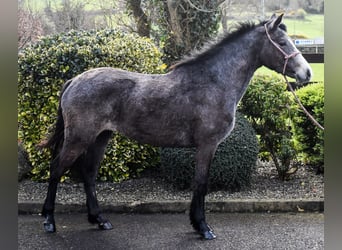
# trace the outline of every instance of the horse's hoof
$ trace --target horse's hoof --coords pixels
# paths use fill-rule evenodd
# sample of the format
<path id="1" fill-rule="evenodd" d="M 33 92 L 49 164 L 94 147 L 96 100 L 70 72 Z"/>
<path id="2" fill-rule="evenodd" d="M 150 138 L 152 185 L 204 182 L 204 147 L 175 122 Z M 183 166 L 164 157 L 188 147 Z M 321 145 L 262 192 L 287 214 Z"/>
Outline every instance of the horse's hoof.
<path id="1" fill-rule="evenodd" d="M 46 215 L 46 218 L 43 224 L 45 232 L 49 233 L 53 233 L 56 232 L 56 228 L 54 219 L 53 215 Z"/>
<path id="2" fill-rule="evenodd" d="M 205 240 L 212 240 L 216 238 L 216 235 L 212 232 L 214 231 L 208 230 L 210 231 L 206 231 L 202 233 L 202 235 Z"/>
<path id="3" fill-rule="evenodd" d="M 91 215 L 88 215 L 88 221 L 93 224 L 98 224 L 99 228 L 99 229 L 104 230 L 109 230 L 113 229 L 113 227 L 110 221 L 105 218 L 101 217 L 103 216 L 99 214 L 100 215 L 95 216 Z"/>
<path id="4" fill-rule="evenodd" d="M 113 228 L 112 224 L 108 221 L 104 221 L 106 222 L 102 222 L 98 224 L 100 229 L 103 230 L 109 230 L 113 229 Z"/>
<path id="5" fill-rule="evenodd" d="M 56 232 L 56 227 L 54 222 L 45 221 L 43 225 L 44 227 L 45 232 L 49 233 L 53 233 Z"/>

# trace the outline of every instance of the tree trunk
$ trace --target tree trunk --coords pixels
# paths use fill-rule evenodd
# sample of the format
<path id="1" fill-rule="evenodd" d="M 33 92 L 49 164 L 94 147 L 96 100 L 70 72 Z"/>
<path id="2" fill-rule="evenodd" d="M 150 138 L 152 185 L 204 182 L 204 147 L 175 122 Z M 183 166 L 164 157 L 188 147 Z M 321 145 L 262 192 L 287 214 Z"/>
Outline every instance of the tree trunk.
<path id="1" fill-rule="evenodd" d="M 177 9 L 178 5 L 179 7 L 179 0 L 167 0 L 167 4 L 170 20 L 169 20 L 173 34 L 177 44 L 181 44 L 184 42 L 183 39 L 183 31 L 179 21 L 180 21 L 178 16 Z"/>
<path id="2" fill-rule="evenodd" d="M 145 13 L 141 7 L 141 0 L 128 0 L 127 3 L 129 8 L 132 10 L 133 16 L 136 22 L 137 27 L 137 31 L 140 36 L 149 37 L 150 37 L 150 30 L 151 26 L 150 21 Z"/>

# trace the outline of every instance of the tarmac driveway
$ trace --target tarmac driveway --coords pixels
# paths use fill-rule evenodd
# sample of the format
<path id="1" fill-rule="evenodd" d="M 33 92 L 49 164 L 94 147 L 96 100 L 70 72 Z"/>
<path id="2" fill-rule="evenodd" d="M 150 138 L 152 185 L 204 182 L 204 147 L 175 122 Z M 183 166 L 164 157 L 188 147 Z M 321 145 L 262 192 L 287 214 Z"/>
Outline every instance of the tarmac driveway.
<path id="1" fill-rule="evenodd" d="M 56 214 L 57 234 L 45 234 L 42 227 L 43 218 L 37 215 L 18 215 L 18 249 L 92 249 L 96 250 L 103 249 L 188 249 L 254 249 L 324 249 L 324 215 L 320 213 L 207 213 L 207 221 L 213 228 L 218 238 L 212 241 L 202 241 L 189 224 L 188 215 L 183 213 L 179 214 L 107 214 L 115 229 L 108 231 L 99 231 L 96 226 L 88 224 L 85 213 L 75 213 L 73 214 Z"/>

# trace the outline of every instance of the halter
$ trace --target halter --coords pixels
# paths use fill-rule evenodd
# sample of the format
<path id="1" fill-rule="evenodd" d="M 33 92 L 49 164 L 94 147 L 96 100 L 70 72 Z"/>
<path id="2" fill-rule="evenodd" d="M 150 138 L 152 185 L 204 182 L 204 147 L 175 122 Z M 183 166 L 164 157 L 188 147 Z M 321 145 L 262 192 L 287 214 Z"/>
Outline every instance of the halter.
<path id="1" fill-rule="evenodd" d="M 285 72 L 287 64 L 289 59 L 296 56 L 296 55 L 301 54 L 299 51 L 296 51 L 290 54 L 287 54 L 277 43 L 273 41 L 268 31 L 266 24 L 264 25 L 266 32 L 267 36 L 270 42 L 284 55 L 284 60 L 285 60 L 282 74 L 285 75 Z"/>
<path id="2" fill-rule="evenodd" d="M 285 61 L 284 64 L 283 71 L 282 73 L 286 82 L 288 86 L 295 98 L 297 102 L 304 112 L 313 123 L 322 130 L 324 130 L 324 127 L 320 124 L 317 121 L 306 109 L 301 102 L 298 97 L 295 93 L 285 74 L 286 67 L 289 59 L 296 56 L 296 55 L 301 54 L 299 51 L 296 51 L 292 53 L 289 55 L 275 42 L 272 39 L 268 31 L 266 24 L 264 25 L 266 32 L 267 36 L 269 40 L 284 56 Z"/>

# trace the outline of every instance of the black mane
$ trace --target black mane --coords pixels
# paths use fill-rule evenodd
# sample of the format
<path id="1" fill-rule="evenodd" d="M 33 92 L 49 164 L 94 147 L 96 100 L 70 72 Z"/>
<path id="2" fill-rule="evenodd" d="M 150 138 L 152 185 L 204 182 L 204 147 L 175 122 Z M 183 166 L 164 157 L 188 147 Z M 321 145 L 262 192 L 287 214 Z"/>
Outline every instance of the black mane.
<path id="1" fill-rule="evenodd" d="M 252 30 L 258 26 L 264 25 L 267 21 L 261 21 L 263 22 L 256 23 L 249 21 L 245 22 L 243 22 L 239 23 L 235 26 L 233 31 L 229 33 L 224 35 L 222 39 L 215 43 L 210 42 L 203 46 L 201 50 L 191 54 L 191 55 L 187 56 L 183 59 L 170 67 L 171 70 L 179 67 L 180 66 L 193 64 L 195 62 L 202 61 L 210 57 L 218 51 L 220 50 L 220 48 L 229 43 L 233 41 L 244 34 Z M 285 28 L 286 30 L 286 26 L 284 24 Z"/>

